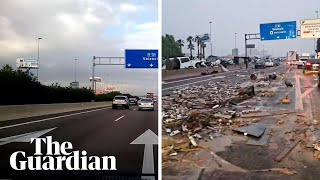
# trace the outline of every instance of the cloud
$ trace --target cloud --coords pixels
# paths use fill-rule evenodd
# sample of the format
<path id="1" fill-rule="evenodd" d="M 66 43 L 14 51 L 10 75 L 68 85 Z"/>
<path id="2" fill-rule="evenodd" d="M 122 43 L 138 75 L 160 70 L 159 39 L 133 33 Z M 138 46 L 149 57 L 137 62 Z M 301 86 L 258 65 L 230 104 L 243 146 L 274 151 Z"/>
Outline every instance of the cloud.
<path id="1" fill-rule="evenodd" d="M 15 59 L 21 57 L 37 57 L 38 36 L 43 38 L 40 42 L 40 61 L 39 78 L 42 83 L 49 84 L 56 82 L 66 86 L 74 79 L 74 59 L 77 58 L 77 80 L 79 80 L 81 86 L 90 86 L 89 78 L 92 73 L 92 56 L 124 56 L 124 50 L 130 48 L 140 49 L 144 48 L 157 49 L 160 43 L 158 38 L 157 13 L 153 12 L 147 18 L 145 9 L 157 9 L 157 4 L 155 0 L 141 0 L 137 1 L 131 0 L 119 0 L 115 1 L 95 0 L 67 0 L 61 1 L 49 0 L 45 1 L 41 0 L 12 0 L 2 2 L 0 8 L 0 65 L 10 64 L 15 68 Z M 154 90 L 157 89 L 157 70 L 129 70 L 124 68 L 124 66 L 96 66 L 96 76 L 102 76 L 104 81 L 112 81 L 124 84 L 128 84 L 129 89 L 134 93 L 139 94 L 143 94 L 149 91 L 146 87 Z M 136 86 L 142 82 L 147 86 Z"/>
<path id="2" fill-rule="evenodd" d="M 138 6 L 128 3 L 122 3 L 120 6 L 121 11 L 127 13 L 128 12 L 132 13 L 133 12 L 137 12 L 139 10 Z"/>

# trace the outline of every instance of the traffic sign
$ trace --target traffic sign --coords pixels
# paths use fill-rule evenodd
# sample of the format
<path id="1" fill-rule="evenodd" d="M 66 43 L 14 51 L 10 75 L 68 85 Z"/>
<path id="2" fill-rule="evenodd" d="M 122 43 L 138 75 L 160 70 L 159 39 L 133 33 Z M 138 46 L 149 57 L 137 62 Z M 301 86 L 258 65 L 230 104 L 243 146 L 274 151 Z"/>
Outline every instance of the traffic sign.
<path id="1" fill-rule="evenodd" d="M 296 21 L 292 21 L 288 22 L 281 22 L 264 24 L 260 24 L 260 37 L 262 41 L 267 40 L 274 40 L 287 39 L 291 39 L 296 38 L 297 34 L 296 23 Z"/>
<path id="2" fill-rule="evenodd" d="M 312 19 L 308 20 L 302 20 L 300 26 L 301 27 L 300 34 L 301 34 L 300 37 L 303 38 L 320 38 L 320 19 Z"/>
<path id="3" fill-rule="evenodd" d="M 203 34 L 205 35 L 201 36 L 201 41 L 206 42 L 210 42 L 210 38 L 209 34 Z"/>
<path id="4" fill-rule="evenodd" d="M 255 44 L 248 44 L 247 43 L 246 48 L 255 48 Z"/>
<path id="5" fill-rule="evenodd" d="M 158 68 L 158 50 L 142 49 L 138 50 L 129 49 L 125 50 L 125 67 L 128 68 Z"/>

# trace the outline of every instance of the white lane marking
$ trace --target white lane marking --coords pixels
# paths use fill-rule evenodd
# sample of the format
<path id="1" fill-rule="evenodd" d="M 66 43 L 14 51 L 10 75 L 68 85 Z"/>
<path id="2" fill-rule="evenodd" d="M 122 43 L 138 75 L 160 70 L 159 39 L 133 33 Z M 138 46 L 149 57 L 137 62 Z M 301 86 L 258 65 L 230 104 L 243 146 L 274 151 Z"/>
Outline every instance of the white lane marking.
<path id="1" fill-rule="evenodd" d="M 305 91 L 301 96 L 301 98 L 304 98 L 317 88 L 318 84 L 317 83 L 315 84 L 310 88 Z"/>
<path id="2" fill-rule="evenodd" d="M 211 81 L 211 80 L 220 78 L 224 78 L 227 76 L 219 76 L 215 77 L 208 79 L 203 80 L 190 83 L 182 84 L 183 85 L 174 86 L 166 88 L 163 88 L 162 91 L 176 88 L 185 86 L 198 83 L 207 81 Z"/>
<path id="3" fill-rule="evenodd" d="M 106 108 L 97 109 L 93 110 L 87 111 L 71 114 L 65 115 L 49 118 L 39 120 L 28 122 L 22 123 L 11 125 L 0 127 L 0 131 L 2 129 L 4 129 L 20 126 L 30 124 L 42 122 L 56 119 L 67 117 L 83 114 L 94 112 L 107 109 L 110 109 L 110 107 L 108 107 Z"/>
<path id="4" fill-rule="evenodd" d="M 124 115 L 120 117 L 115 120 L 115 122 L 116 122 L 123 118 L 125 115 Z"/>
<path id="5" fill-rule="evenodd" d="M 291 66 L 283 75 L 281 79 L 280 78 L 280 83 L 284 78 L 287 73 L 288 74 L 291 69 Z"/>
<path id="6" fill-rule="evenodd" d="M 29 141 L 33 138 L 37 138 L 57 128 L 55 126 L 54 128 L 48 129 L 37 131 L 21 134 L 3 138 L 0 139 L 0 146 L 8 144 L 14 142 L 31 142 Z"/>
<path id="7" fill-rule="evenodd" d="M 295 78 L 295 89 L 296 87 L 295 91 L 296 89 L 295 94 L 295 109 L 302 110 L 303 110 L 303 103 L 301 95 L 301 90 L 300 79 L 298 75 L 296 73 Z"/>

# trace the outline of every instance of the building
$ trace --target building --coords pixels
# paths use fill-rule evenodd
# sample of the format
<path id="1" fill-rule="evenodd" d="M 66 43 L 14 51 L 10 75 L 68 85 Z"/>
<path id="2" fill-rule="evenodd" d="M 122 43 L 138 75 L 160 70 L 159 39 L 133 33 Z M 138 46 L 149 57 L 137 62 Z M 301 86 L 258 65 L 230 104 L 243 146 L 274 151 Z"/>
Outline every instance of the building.
<path id="1" fill-rule="evenodd" d="M 70 87 L 75 89 L 79 88 L 79 82 L 71 82 L 70 85 Z"/>
<path id="2" fill-rule="evenodd" d="M 105 84 L 102 82 L 95 82 L 95 90 L 96 94 L 104 94 L 105 92 Z"/>
<path id="3" fill-rule="evenodd" d="M 233 49 L 232 50 L 232 56 L 234 56 L 234 57 L 239 55 L 239 52 L 237 48 Z"/>

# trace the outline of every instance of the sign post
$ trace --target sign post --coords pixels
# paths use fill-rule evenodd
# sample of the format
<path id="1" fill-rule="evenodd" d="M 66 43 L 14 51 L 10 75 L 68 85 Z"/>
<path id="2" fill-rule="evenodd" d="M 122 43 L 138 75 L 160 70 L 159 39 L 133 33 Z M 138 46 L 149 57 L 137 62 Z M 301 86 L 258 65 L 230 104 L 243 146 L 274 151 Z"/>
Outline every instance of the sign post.
<path id="1" fill-rule="evenodd" d="M 288 39 L 292 39 L 296 38 L 297 34 L 296 21 L 291 21 L 289 22 L 281 22 L 264 24 L 260 24 L 260 33 L 261 41 L 268 40 L 273 40 Z"/>

